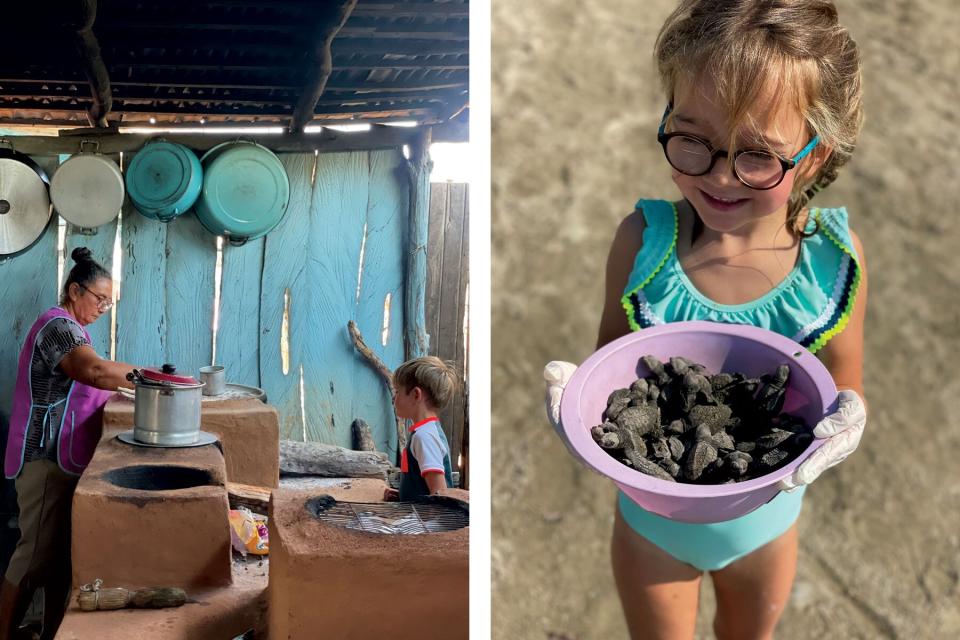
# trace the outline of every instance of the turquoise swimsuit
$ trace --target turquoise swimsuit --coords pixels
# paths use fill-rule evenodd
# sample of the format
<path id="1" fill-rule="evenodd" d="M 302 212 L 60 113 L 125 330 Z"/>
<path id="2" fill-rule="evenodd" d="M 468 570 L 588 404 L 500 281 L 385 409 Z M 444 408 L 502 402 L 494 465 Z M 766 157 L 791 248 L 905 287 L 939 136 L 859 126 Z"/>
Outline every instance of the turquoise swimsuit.
<path id="1" fill-rule="evenodd" d="M 721 305 L 702 295 L 683 272 L 676 253 L 678 224 L 676 207 L 668 201 L 642 200 L 636 204 L 646 220 L 642 247 L 635 260 L 622 300 L 631 329 L 638 330 L 666 322 L 700 320 L 759 326 L 789 337 L 815 353 L 845 327 L 849 319 L 860 280 L 860 267 L 850 236 L 846 209 L 811 209 L 806 231 L 817 233 L 802 240 L 798 263 L 780 284 L 759 299 L 740 305 Z M 672 521 L 644 510 L 621 492 L 618 497 L 619 511 L 634 531 L 678 559 L 702 571 L 718 570 L 779 537 L 791 527 L 799 515 L 804 492 L 803 488 L 792 493 L 782 492 L 767 504 L 742 517 L 716 524 L 694 524 Z"/>

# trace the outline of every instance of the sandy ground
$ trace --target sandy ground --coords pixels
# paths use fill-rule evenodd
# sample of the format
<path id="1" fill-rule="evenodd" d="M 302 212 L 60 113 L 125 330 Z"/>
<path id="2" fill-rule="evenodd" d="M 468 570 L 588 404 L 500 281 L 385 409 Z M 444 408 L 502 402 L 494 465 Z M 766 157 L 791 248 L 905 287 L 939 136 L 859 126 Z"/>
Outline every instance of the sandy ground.
<path id="1" fill-rule="evenodd" d="M 602 0 L 595 2 L 496 0 L 493 4 L 493 526 L 493 626 L 495 638 L 623 638 L 627 636 L 607 559 L 614 494 L 611 483 L 573 464 L 543 418 L 541 369 L 549 359 L 581 361 L 592 351 L 597 329 L 605 254 L 617 223 L 639 197 L 672 197 L 676 194 L 653 134 L 664 104 L 650 59 L 656 31 L 673 6 L 673 1 Z M 960 638 L 960 470 L 960 377 L 955 369 L 960 341 L 960 236 L 957 214 L 960 127 L 957 122 L 960 14 L 950 0 L 838 2 L 842 18 L 864 51 L 867 120 L 857 152 L 837 183 L 817 198 L 820 205 L 846 205 L 865 246 L 870 272 L 870 296 L 866 335 L 866 391 L 872 412 L 859 452 L 811 486 L 800 521 L 801 557 L 795 587 L 776 636 L 781 640 L 849 638 Z M 702 590 L 698 638 L 712 638 L 713 593 L 708 582 Z"/>

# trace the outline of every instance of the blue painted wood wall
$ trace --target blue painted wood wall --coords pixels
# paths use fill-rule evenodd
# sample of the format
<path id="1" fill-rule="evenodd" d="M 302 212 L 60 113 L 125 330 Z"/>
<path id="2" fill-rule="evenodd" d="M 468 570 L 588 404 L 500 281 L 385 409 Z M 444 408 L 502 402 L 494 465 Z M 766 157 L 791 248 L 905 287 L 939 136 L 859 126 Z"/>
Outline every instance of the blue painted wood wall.
<path id="1" fill-rule="evenodd" d="M 403 285 L 409 202 L 408 184 L 404 158 L 398 149 L 383 151 L 280 155 L 291 183 L 291 203 L 281 223 L 269 235 L 241 246 L 224 245 L 215 363 L 225 365 L 229 381 L 262 387 L 281 415 L 281 437 L 351 446 L 351 421 L 359 416 L 372 426 L 378 449 L 396 458 L 396 434 L 390 396 L 384 384 L 351 345 L 346 322 L 355 320 L 367 343 L 391 369 L 403 361 Z M 119 223 L 122 278 L 116 313 L 116 359 L 142 367 L 174 362 L 180 371 L 193 372 L 213 361 L 216 240 L 190 212 L 166 225 L 142 216 L 126 203 L 118 220 L 101 228 L 95 236 L 82 236 L 67 225 L 65 274 L 73 264 L 68 255 L 75 246 L 88 246 L 103 266 L 112 267 L 114 242 Z M 18 355 L 27 331 L 40 312 L 57 303 L 57 226 L 54 221 L 38 244 L 22 255 L 0 262 L 0 298 L 6 311 L 6 331 L 0 332 L 0 414 L 9 415 Z M 89 327 L 99 354 L 109 358 L 110 318 L 106 315 Z M 289 367 L 284 371 L 281 353 L 282 326 L 286 310 L 289 317 Z M 39 158 L 52 172 L 58 158 Z M 385 323 L 385 299 L 391 299 Z M 123 165 L 128 165 L 133 155 L 125 154 Z"/>

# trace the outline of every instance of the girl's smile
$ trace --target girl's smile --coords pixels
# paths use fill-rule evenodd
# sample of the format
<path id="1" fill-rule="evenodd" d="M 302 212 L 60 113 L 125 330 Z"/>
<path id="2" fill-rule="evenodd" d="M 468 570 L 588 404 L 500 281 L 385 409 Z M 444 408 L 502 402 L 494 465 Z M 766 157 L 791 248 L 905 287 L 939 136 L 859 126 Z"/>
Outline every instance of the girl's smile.
<path id="1" fill-rule="evenodd" d="M 702 189 L 698 189 L 703 197 L 704 201 L 711 207 L 720 211 L 731 211 L 741 207 L 748 202 L 749 198 L 725 198 L 713 195 Z"/>
<path id="2" fill-rule="evenodd" d="M 771 189 L 751 189 L 736 178 L 728 158 L 718 158 L 707 174 L 691 176 L 674 169 L 671 176 L 686 200 L 690 202 L 702 221 L 707 234 L 749 237 L 758 233 L 768 239 L 786 224 L 788 203 L 796 180 L 815 171 L 819 165 L 818 158 L 812 154 L 800 160 L 797 166 L 784 174 L 781 182 Z M 784 99 L 773 86 L 765 91 L 736 134 L 736 148 L 768 148 L 788 158 L 802 149 L 810 137 L 806 122 L 792 101 Z M 666 128 L 668 132 L 680 131 L 709 141 L 714 149 L 726 149 L 731 156 L 735 151 L 728 128 L 728 118 L 714 83 L 708 78 L 700 78 L 693 82 L 679 83 L 675 90 L 673 111 Z"/>

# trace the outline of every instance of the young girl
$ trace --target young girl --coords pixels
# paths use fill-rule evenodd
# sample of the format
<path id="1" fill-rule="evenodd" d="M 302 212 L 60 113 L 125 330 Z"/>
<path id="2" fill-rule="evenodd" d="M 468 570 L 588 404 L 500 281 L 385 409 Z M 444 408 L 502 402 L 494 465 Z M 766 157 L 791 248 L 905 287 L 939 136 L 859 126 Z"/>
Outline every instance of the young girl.
<path id="1" fill-rule="evenodd" d="M 783 491 L 772 501 L 744 517 L 711 525 L 678 523 L 647 512 L 620 492 L 612 539 L 612 567 L 632 638 L 693 638 L 700 580 L 709 571 L 716 591 L 717 611 L 714 627 L 718 639 L 769 639 L 787 601 L 795 573 L 798 546 L 796 525 L 806 484 L 855 450 L 865 423 L 862 384 L 863 327 L 868 289 L 863 247 L 848 226 L 846 209 L 807 208 L 812 196 L 832 182 L 851 155 L 861 124 L 860 62 L 856 45 L 839 23 L 833 3 L 820 0 L 685 0 L 664 25 L 656 43 L 656 59 L 668 102 L 657 136 L 682 197 L 681 201 L 641 200 L 618 228 L 606 266 L 606 298 L 599 329 L 598 348 L 627 333 L 665 322 L 703 320 L 760 326 L 788 336 L 818 355 L 831 372 L 840 391 L 839 409 L 816 426 L 815 434 L 828 441 L 782 484 Z M 548 414 L 556 427 L 563 388 L 575 366 L 556 361 L 547 365 Z"/>

